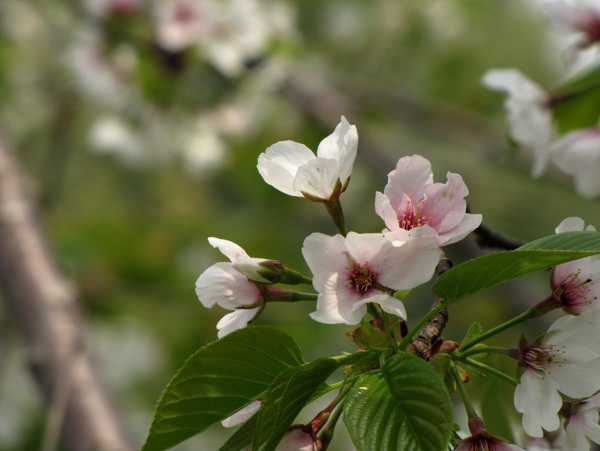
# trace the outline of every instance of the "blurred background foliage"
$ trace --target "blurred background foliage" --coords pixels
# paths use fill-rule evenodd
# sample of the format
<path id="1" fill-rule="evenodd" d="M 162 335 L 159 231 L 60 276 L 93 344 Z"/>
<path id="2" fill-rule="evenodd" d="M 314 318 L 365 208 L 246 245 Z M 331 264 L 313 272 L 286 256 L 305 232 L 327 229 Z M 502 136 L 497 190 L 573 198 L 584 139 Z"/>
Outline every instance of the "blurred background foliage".
<path id="1" fill-rule="evenodd" d="M 562 219 L 574 215 L 600 227 L 597 203 L 577 198 L 567 177 L 551 171 L 538 181 L 529 178 L 530 154 L 509 148 L 500 94 L 484 90 L 479 80 L 490 67 L 516 67 L 546 87 L 559 83 L 567 73 L 557 42 L 531 2 L 524 0 L 292 0 L 221 1 L 218 28 L 188 37 L 166 29 L 169 17 L 160 12 L 169 2 L 111 0 L 27 2 L 4 0 L 0 3 L 0 126 L 33 179 L 47 229 L 63 269 L 78 287 L 91 349 L 135 440 L 141 446 L 151 421 L 154 405 L 166 383 L 192 352 L 216 338 L 215 325 L 225 311 L 203 308 L 194 292 L 194 281 L 205 268 L 225 258 L 205 240 L 211 235 L 237 242 L 252 256 L 278 259 L 306 274 L 300 251 L 304 238 L 314 231 L 336 233 L 322 206 L 286 196 L 264 183 L 255 168 L 258 155 L 276 141 L 290 139 L 315 148 L 344 114 L 357 127 L 361 141 L 349 189 L 341 198 L 350 231 L 378 232 L 384 225 L 373 211 L 374 192 L 385 188 L 386 176 L 401 156 L 419 153 L 432 161 L 436 181 L 443 182 L 446 171 L 461 173 L 470 190 L 469 211 L 483 214 L 483 223 L 492 230 L 525 241 L 551 234 Z M 38 449 L 45 419 L 44 405 L 27 369 L 21 340 L 4 310 L 0 308 L 0 450 Z M 486 329 L 547 296 L 547 274 L 538 274 L 470 298 L 452 307 L 446 337 L 460 342 L 470 322 L 480 321 Z M 313 305 L 269 305 L 258 323 L 275 325 L 295 336 L 307 360 L 356 349 L 345 336 L 346 326 L 323 325 L 308 319 Z M 427 285 L 406 299 L 410 323 L 423 314 L 434 300 Z M 216 428 L 176 449 L 215 449 L 226 432 Z M 455 264 L 482 253 L 472 238 L 447 250 Z M 241 19 L 222 5 L 240 9 L 251 6 Z M 485 390 L 481 378 L 472 376 L 476 390 Z M 542 323 L 533 324 L 530 339 L 543 329 Z M 248 21 L 261 31 L 243 34 Z M 256 44 L 248 48 L 233 39 Z"/>

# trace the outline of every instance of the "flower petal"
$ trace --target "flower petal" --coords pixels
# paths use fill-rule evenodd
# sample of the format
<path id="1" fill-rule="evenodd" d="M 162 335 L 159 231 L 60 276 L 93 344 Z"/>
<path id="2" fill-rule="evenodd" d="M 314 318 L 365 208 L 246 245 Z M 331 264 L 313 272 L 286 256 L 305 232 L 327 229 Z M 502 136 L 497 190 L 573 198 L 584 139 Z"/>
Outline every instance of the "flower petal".
<path id="1" fill-rule="evenodd" d="M 437 243 L 432 239 L 412 239 L 399 246 L 394 246 L 391 242 L 382 247 L 379 253 L 373 263 L 378 265 L 380 269 L 378 278 L 378 282 L 387 287 L 397 290 L 404 290 L 413 288 L 426 282 L 432 277 L 441 254 Z"/>
<path id="2" fill-rule="evenodd" d="M 240 309 L 224 316 L 221 319 L 217 324 L 218 334 L 218 338 L 221 338 L 234 331 L 246 327 L 250 321 L 254 318 L 260 307 L 252 309 Z"/>
<path id="3" fill-rule="evenodd" d="M 255 303 L 261 296 L 261 291 L 244 276 L 232 267 L 231 263 L 222 262 L 211 266 L 204 271 L 197 280 L 195 290 L 198 297 L 201 302 L 205 307 L 209 308 L 217 304 L 228 309 L 233 309 Z"/>
<path id="4" fill-rule="evenodd" d="M 262 400 L 256 400 L 231 416 L 222 421 L 221 424 L 225 427 L 229 428 L 240 424 L 244 422 L 254 415 L 260 408 Z"/>
<path id="5" fill-rule="evenodd" d="M 399 212 L 405 194 L 414 199 L 416 203 L 422 198 L 427 186 L 433 183 L 433 175 L 430 162 L 420 155 L 414 155 L 409 157 L 403 157 L 397 162 L 396 169 L 390 172 L 388 176 L 388 182 L 384 190 L 384 194 L 389 198 L 393 208 Z"/>
<path id="6" fill-rule="evenodd" d="M 245 250 L 235 243 L 230 241 L 213 237 L 209 237 L 208 240 L 213 247 L 218 248 L 221 252 L 223 254 L 231 260 L 231 262 L 236 262 L 240 260 L 245 258 L 249 258 L 249 255 L 245 251 Z"/>
<path id="7" fill-rule="evenodd" d="M 266 151 L 259 156 L 257 166 L 258 170 L 265 182 L 288 195 L 302 197 L 301 193 L 293 187 L 293 182 L 299 167 L 304 165 L 316 158 L 312 151 L 304 145 L 291 141 L 281 141 L 267 148 Z"/>
<path id="8" fill-rule="evenodd" d="M 320 199 L 326 200 L 330 199 L 336 184 L 341 176 L 341 167 L 338 161 L 333 159 L 316 158 L 299 167 L 295 178 L 293 182 L 293 189 L 298 192 L 303 192 Z"/>
<path id="9" fill-rule="evenodd" d="M 316 321 L 327 324 L 333 324 L 342 323 L 351 325 L 359 323 L 366 313 L 367 309 L 363 303 L 357 306 L 363 299 L 358 293 L 352 291 L 338 273 L 331 274 L 324 282 L 317 300 L 316 311 L 310 314 L 310 317 Z"/>
<path id="10" fill-rule="evenodd" d="M 317 157 L 336 160 L 340 165 L 340 177 L 342 184 L 350 177 L 357 152 L 358 140 L 357 128 L 353 125 L 350 125 L 343 115 L 340 122 L 332 134 L 324 139 L 319 145 L 317 151 Z"/>
<path id="11" fill-rule="evenodd" d="M 313 286 L 319 293 L 325 280 L 334 272 L 342 271 L 349 264 L 347 250 L 344 237 L 340 235 L 336 235 L 332 237 L 321 233 L 313 233 L 304 240 L 302 251 L 303 256 L 313 274 Z"/>
<path id="12" fill-rule="evenodd" d="M 521 375 L 521 380 L 514 393 L 514 402 L 516 410 L 523 413 L 522 424 L 524 429 L 527 434 L 533 437 L 542 437 L 543 433 L 542 428 L 548 431 L 554 431 L 559 427 L 560 423 L 558 413 L 562 405 L 562 399 L 557 391 L 556 383 L 547 378 L 543 379 L 532 370 L 527 370 Z"/>

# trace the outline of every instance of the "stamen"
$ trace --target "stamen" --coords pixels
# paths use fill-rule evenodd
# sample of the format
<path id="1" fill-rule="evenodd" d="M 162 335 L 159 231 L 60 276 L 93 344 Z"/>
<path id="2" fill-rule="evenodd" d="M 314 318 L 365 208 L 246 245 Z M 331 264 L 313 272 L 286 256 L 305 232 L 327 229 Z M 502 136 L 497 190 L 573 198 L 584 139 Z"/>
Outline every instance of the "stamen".
<path id="1" fill-rule="evenodd" d="M 407 231 L 420 226 L 427 225 L 431 221 L 432 213 L 423 214 L 422 210 L 426 199 L 421 199 L 415 207 L 411 197 L 408 195 L 408 201 L 404 210 L 399 212 L 399 226 Z"/>

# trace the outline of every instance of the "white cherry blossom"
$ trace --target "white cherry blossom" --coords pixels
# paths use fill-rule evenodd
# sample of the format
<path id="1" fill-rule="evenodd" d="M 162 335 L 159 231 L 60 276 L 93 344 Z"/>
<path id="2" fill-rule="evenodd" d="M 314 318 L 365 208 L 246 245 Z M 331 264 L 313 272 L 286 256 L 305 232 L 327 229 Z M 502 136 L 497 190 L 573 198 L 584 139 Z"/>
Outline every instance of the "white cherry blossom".
<path id="1" fill-rule="evenodd" d="M 291 141 L 282 141 L 271 146 L 259 156 L 257 168 L 266 183 L 286 194 L 299 197 L 307 196 L 325 201 L 332 199 L 332 195 L 337 196 L 345 189 L 349 180 L 357 151 L 358 141 L 358 134 L 355 126 L 349 124 L 343 115 L 340 122 L 333 133 L 327 137 L 319 144 L 316 155 L 305 145 Z"/>
<path id="2" fill-rule="evenodd" d="M 580 314 L 589 308 L 600 308 L 600 302 L 598 298 L 600 294 L 600 257 L 594 256 L 580 259 L 558 265 L 551 270 L 550 284 L 553 291 L 552 297 L 559 303 L 565 312 L 572 314 Z M 584 223 L 581 218 L 572 217 L 563 220 L 556 229 L 556 233 L 576 231 L 584 231 Z M 585 231 L 595 231 L 594 226 L 588 225 Z"/>
<path id="3" fill-rule="evenodd" d="M 548 21 L 552 25 L 558 30 L 563 31 L 576 36 L 574 42 L 567 51 L 568 60 L 573 60 L 576 55 L 576 51 L 587 47 L 600 41 L 600 3 L 596 0 L 547 0 L 540 4 L 540 10 L 542 14 Z"/>
<path id="4" fill-rule="evenodd" d="M 296 426 L 292 426 L 286 433 L 274 451 L 318 451 L 317 441 L 312 433 L 308 431 L 308 427 Z"/>
<path id="5" fill-rule="evenodd" d="M 204 271 L 196 281 L 196 293 L 200 301 L 205 307 L 210 308 L 217 304 L 226 309 L 236 310 L 232 313 L 224 316 L 217 325 L 219 339 L 220 338 L 235 330 L 245 327 L 261 309 L 260 303 L 264 293 L 243 274 L 234 267 L 235 263 L 259 261 L 264 259 L 251 259 L 241 247 L 232 242 L 210 237 L 209 242 L 214 247 L 218 247 L 220 251 L 230 259 L 232 263 L 226 262 L 216 263 Z"/>
<path id="6" fill-rule="evenodd" d="M 555 166 L 562 171 L 574 177 L 576 191 L 582 196 L 588 198 L 593 198 L 600 195 L 600 155 L 600 128 L 591 128 L 589 129 L 571 131 L 552 144 L 551 150 L 552 160 Z"/>
<path id="7" fill-rule="evenodd" d="M 596 395 L 581 401 L 575 412 L 570 415 L 565 428 L 566 432 L 563 444 L 563 449 L 571 451 L 589 451 L 590 445 L 588 439 L 596 443 L 600 444 L 600 427 L 599 423 L 600 417 L 600 395 Z"/>
<path id="8" fill-rule="evenodd" d="M 532 175 L 537 177 L 543 174 L 547 167 L 549 156 L 549 146 L 555 134 L 553 122 L 553 116 L 550 104 L 550 96 L 547 92 L 516 69 L 494 69 L 486 72 L 482 79 L 482 83 L 489 89 L 505 91 L 508 95 L 504 103 L 511 136 L 519 145 L 529 148 L 533 151 L 533 160 Z"/>
<path id="9" fill-rule="evenodd" d="M 482 217 L 478 214 L 466 214 L 466 202 L 464 198 L 469 192 L 460 175 L 452 173 L 447 173 L 447 183 L 433 183 L 433 176 L 430 162 L 419 154 L 399 159 L 395 170 L 389 173 L 384 193 L 376 192 L 375 209 L 387 226 L 386 234 L 395 240 L 404 241 L 421 237 L 429 237 L 435 239 L 439 246 L 454 243 L 462 239 L 480 225 Z"/>
<path id="10" fill-rule="evenodd" d="M 405 309 L 403 303 L 392 296 L 393 290 L 407 290 L 426 282 L 430 279 L 440 258 L 439 248 L 433 239 L 412 240 L 402 244 L 393 242 L 381 234 L 358 234 L 351 231 L 345 238 L 341 235 L 329 236 L 315 232 L 305 239 L 302 253 L 313 274 L 313 285 L 319 294 L 316 311 L 310 315 L 314 320 L 324 323 L 334 323 L 357 324 L 367 312 L 366 304 L 371 302 L 378 303 L 384 311 L 406 319 Z"/>
<path id="11" fill-rule="evenodd" d="M 600 350 L 597 344 L 600 337 L 600 310 L 591 309 L 578 316 L 564 316 L 553 323 L 541 341 L 528 344 L 521 343 L 520 367 L 523 371 L 514 394 L 514 403 L 517 411 L 523 413 L 522 424 L 526 433 L 533 437 L 542 437 L 543 433 L 542 428 L 548 431 L 555 431 L 560 425 L 558 413 L 562 406 L 562 400 L 560 393 L 573 398 L 589 397 L 600 389 Z"/>

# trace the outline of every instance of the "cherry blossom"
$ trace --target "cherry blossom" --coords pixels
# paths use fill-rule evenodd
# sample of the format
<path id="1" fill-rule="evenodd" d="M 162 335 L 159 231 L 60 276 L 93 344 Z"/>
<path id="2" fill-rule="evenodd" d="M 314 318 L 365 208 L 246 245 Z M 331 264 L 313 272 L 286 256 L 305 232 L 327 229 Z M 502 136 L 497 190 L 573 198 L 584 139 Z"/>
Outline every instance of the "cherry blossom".
<path id="1" fill-rule="evenodd" d="M 511 444 L 503 438 L 496 436 L 487 434 L 478 435 L 469 437 L 460 441 L 454 451 L 483 451 L 481 450 L 490 451 L 525 451 L 521 447 Z"/>
<path id="2" fill-rule="evenodd" d="M 315 232 L 305 239 L 302 252 L 313 274 L 313 285 L 319 294 L 316 311 L 310 315 L 314 320 L 324 323 L 334 323 L 357 324 L 366 313 L 366 303 L 378 303 L 384 311 L 406 319 L 406 313 L 403 303 L 391 295 L 396 290 L 407 290 L 426 282 L 430 279 L 439 260 L 440 252 L 436 242 L 432 239 L 412 240 L 402 244 L 393 242 L 381 234 L 359 234 L 351 231 L 345 238 L 341 235 L 329 236 Z"/>
<path id="3" fill-rule="evenodd" d="M 550 284 L 553 291 L 552 298 L 559 303 L 565 312 L 576 315 L 591 307 L 598 308 L 600 304 L 598 297 L 600 290 L 598 283 L 600 276 L 600 258 L 595 257 L 587 257 L 562 264 L 553 268 L 551 273 Z M 584 230 L 584 222 L 581 218 L 572 217 L 564 220 L 556 229 L 556 233 Z M 595 231 L 594 226 L 588 225 L 585 229 L 587 231 Z"/>
<path id="4" fill-rule="evenodd" d="M 245 327 L 260 311 L 262 304 L 263 292 L 256 284 L 251 282 L 248 278 L 234 267 L 235 263 L 245 262 L 247 263 L 260 261 L 264 259 L 251 259 L 241 247 L 232 242 L 215 238 L 209 238 L 210 243 L 230 259 L 232 263 L 224 262 L 216 263 L 204 271 L 196 281 L 196 294 L 201 302 L 205 307 L 210 308 L 217 304 L 226 309 L 237 310 L 232 313 L 224 316 L 217 325 L 219 339 L 220 338 L 235 330 Z"/>
<path id="5" fill-rule="evenodd" d="M 285 3 L 275 2 L 267 6 L 256 0 L 157 0 L 155 9 L 156 37 L 159 46 L 170 51 L 177 52 L 193 47 L 201 54 L 222 74 L 229 77 L 238 77 L 246 70 L 248 63 L 260 59 L 268 51 L 271 41 L 279 37 L 293 37 L 295 33 L 293 23 L 293 10 Z"/>
<path id="6" fill-rule="evenodd" d="M 591 129 L 577 130 L 568 133 L 552 144 L 551 150 L 552 160 L 556 167 L 567 174 L 574 176 L 575 180 L 575 188 L 580 195 L 587 198 L 593 198 L 600 195 L 600 177 L 597 176 L 600 172 L 600 128 L 589 128 Z"/>
<path id="7" fill-rule="evenodd" d="M 325 201 L 329 200 L 344 191 L 348 183 L 357 151 L 358 141 L 358 134 L 355 126 L 349 124 L 343 115 L 340 122 L 332 134 L 327 137 L 319 144 L 316 155 L 305 145 L 291 141 L 281 141 L 271 146 L 259 156 L 257 168 L 265 182 L 286 194 L 298 197 L 306 196 Z"/>
<path id="8" fill-rule="evenodd" d="M 292 426 L 286 433 L 281 441 L 275 449 L 275 451 L 316 451 L 321 448 L 317 448 L 317 440 L 311 432 L 305 426 Z"/>
<path id="9" fill-rule="evenodd" d="M 430 162 L 419 154 L 399 159 L 395 170 L 389 173 L 384 193 L 376 192 L 375 209 L 387 226 L 386 234 L 395 240 L 403 241 L 420 237 L 432 237 L 441 246 L 457 242 L 480 225 L 482 217 L 478 214 L 466 214 L 466 202 L 464 198 L 469 192 L 460 175 L 452 173 L 447 173 L 447 183 L 433 183 L 433 176 Z"/>
<path id="10" fill-rule="evenodd" d="M 542 175 L 546 169 L 549 158 L 549 145 L 554 136 L 553 116 L 550 104 L 551 97 L 547 92 L 516 69 L 494 69 L 486 72 L 481 81 L 488 89 L 505 91 L 508 95 L 504 103 L 511 136 L 518 144 L 531 149 L 533 153 L 533 160 L 532 175 L 536 177 Z"/>
<path id="11" fill-rule="evenodd" d="M 253 416 L 260 408 L 262 400 L 256 400 L 250 404 L 221 422 L 222 425 L 227 428 L 236 426 L 244 422 Z"/>
<path id="12" fill-rule="evenodd" d="M 575 409 L 570 415 L 565 429 L 566 433 L 564 438 L 563 449 L 573 451 L 589 451 L 590 445 L 588 438 L 594 442 L 600 444 L 600 427 L 599 423 L 600 401 L 600 395 L 596 395 L 587 399 L 574 403 Z"/>
<path id="13" fill-rule="evenodd" d="M 600 351 L 597 345 L 600 335 L 598 327 L 600 323 L 600 310 L 591 309 L 578 316 L 565 316 L 554 322 L 542 339 L 532 343 L 527 343 L 523 339 L 520 348 L 520 361 L 519 366 L 522 371 L 514 396 L 514 403 L 517 411 L 523 413 L 522 424 L 526 433 L 533 437 L 541 437 L 543 433 L 542 428 L 548 431 L 556 430 L 560 424 L 558 413 L 562 406 L 562 399 L 560 393 L 573 398 L 580 398 L 590 396 L 600 389 L 600 381 L 597 376 L 600 371 Z"/>
<path id="14" fill-rule="evenodd" d="M 559 30 L 575 34 L 578 36 L 576 41 L 569 50 L 568 59 L 573 59 L 575 51 L 585 48 L 596 43 L 600 42 L 600 5 L 597 1 L 583 0 L 547 0 L 540 5 L 540 10 L 543 16 L 555 27 Z"/>

